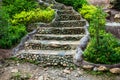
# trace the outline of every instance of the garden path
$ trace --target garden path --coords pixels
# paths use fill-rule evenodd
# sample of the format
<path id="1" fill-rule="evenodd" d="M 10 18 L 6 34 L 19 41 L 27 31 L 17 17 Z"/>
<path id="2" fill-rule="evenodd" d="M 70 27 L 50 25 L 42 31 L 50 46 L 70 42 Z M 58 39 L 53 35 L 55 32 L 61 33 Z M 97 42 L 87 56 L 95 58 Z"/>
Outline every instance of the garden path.
<path id="1" fill-rule="evenodd" d="M 55 2 L 52 8 L 55 9 L 56 13 L 55 18 L 52 22 L 48 24 L 44 24 L 38 23 L 36 24 L 38 25 L 36 33 L 33 36 L 32 34 L 32 39 L 28 40 L 24 43 L 24 49 L 17 52 L 16 56 L 20 58 L 24 58 L 30 60 L 37 60 L 41 63 L 47 65 L 55 65 L 68 66 L 72 66 L 73 64 L 73 55 L 75 55 L 77 46 L 79 45 L 80 41 L 80 40 L 85 34 L 85 29 L 86 21 L 83 19 L 82 18 L 80 14 L 75 11 L 72 7 L 68 7 L 62 4 Z"/>

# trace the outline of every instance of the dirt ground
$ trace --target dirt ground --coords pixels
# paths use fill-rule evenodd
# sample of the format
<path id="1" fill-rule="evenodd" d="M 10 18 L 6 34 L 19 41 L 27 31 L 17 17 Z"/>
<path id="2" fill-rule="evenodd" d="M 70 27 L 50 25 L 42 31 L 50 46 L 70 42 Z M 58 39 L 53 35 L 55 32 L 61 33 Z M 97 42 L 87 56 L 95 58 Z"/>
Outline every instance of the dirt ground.
<path id="1" fill-rule="evenodd" d="M 2 59 L 9 58 L 12 54 L 12 50 L 10 49 L 0 49 L 0 61 Z"/>
<path id="2" fill-rule="evenodd" d="M 36 65 L 29 63 L 21 63 L 14 61 L 8 60 L 6 61 L 2 64 L 0 64 L 0 80 L 20 80 L 18 79 L 9 79 L 13 76 L 18 74 L 18 73 L 22 76 L 20 77 L 24 77 L 28 75 L 29 75 L 29 79 L 21 79 L 24 80 L 120 80 L 120 74 L 118 75 L 119 74 L 114 75 L 109 73 L 100 74 L 98 75 L 95 73 L 94 73 L 87 71 L 87 72 L 84 70 L 80 68 L 79 67 L 74 70 L 69 70 L 65 68 L 61 68 L 49 67 L 41 67 L 41 65 Z"/>

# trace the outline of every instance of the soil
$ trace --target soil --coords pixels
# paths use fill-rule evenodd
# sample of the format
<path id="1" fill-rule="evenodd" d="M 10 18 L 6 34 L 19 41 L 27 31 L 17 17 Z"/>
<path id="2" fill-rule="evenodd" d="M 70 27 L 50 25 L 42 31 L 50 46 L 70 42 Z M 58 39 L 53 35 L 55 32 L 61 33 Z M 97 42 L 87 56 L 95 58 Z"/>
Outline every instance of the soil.
<path id="1" fill-rule="evenodd" d="M 0 64 L 0 80 L 10 80 L 10 78 L 14 75 L 12 74 L 17 74 L 18 72 L 22 75 L 20 76 L 30 75 L 29 79 L 23 79 L 26 80 L 74 80 L 72 79 L 77 80 L 120 80 L 120 73 L 118 76 L 117 74 L 115 75 L 108 73 L 110 74 L 105 74 L 105 73 L 100 75 L 96 75 L 94 74 L 93 76 L 92 72 L 87 71 L 87 72 L 84 70 L 78 67 L 76 70 L 67 70 L 66 68 L 62 68 L 48 67 L 45 68 L 40 65 L 36 65 L 28 63 L 20 63 L 16 61 L 6 60 L 4 64 Z M 16 80 L 18 80 L 17 78 Z"/>
<path id="2" fill-rule="evenodd" d="M 12 54 L 12 50 L 10 49 L 0 49 L 0 60 L 3 59 L 9 58 Z"/>

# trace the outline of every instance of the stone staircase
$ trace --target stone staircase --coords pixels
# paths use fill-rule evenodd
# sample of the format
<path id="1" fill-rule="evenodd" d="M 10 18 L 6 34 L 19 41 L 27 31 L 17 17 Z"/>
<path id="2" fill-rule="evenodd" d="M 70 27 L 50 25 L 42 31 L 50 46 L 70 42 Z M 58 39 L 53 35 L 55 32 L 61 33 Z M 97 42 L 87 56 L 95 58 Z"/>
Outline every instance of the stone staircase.
<path id="1" fill-rule="evenodd" d="M 24 43 L 24 49 L 17 52 L 16 56 L 19 58 L 24 58 L 30 60 L 38 60 L 40 63 L 48 65 L 56 65 L 67 66 L 71 66 L 72 63 L 73 65 L 73 55 L 76 53 L 76 49 L 79 44 L 80 39 L 85 35 L 85 31 L 84 26 L 86 25 L 86 21 L 82 19 L 81 15 L 74 11 L 72 7 L 68 7 L 64 5 L 59 3 L 55 3 L 53 7 L 56 11 L 56 16 L 52 23 L 48 24 L 40 25 L 38 22 L 37 32 L 31 37 L 33 38 L 29 40 Z"/>

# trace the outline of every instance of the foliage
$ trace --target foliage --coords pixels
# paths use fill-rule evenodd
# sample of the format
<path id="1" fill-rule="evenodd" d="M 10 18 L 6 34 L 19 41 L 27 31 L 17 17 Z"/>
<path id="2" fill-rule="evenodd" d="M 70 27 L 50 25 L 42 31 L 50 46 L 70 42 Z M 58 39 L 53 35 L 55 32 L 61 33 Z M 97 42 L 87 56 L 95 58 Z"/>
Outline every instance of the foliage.
<path id="1" fill-rule="evenodd" d="M 104 30 L 105 23 L 106 21 L 105 17 L 106 15 L 101 8 L 98 7 L 96 11 L 95 12 L 95 13 L 92 18 L 90 22 L 92 28 L 96 30 L 93 30 L 96 32 L 94 34 L 92 33 L 96 39 L 96 45 L 100 46 L 99 43 L 100 36 L 100 32 Z M 92 24 L 93 24 L 93 25 L 92 26 Z M 91 31 L 90 30 L 90 32 L 91 32 Z"/>
<path id="2" fill-rule="evenodd" d="M 0 48 L 10 48 L 14 45 L 19 42 L 22 37 L 27 33 L 26 28 L 25 26 L 30 23 L 33 23 L 37 21 L 38 23 L 38 21 L 47 22 L 51 21 L 53 18 L 54 11 L 50 8 L 46 8 L 48 9 L 42 8 L 45 9 L 46 10 L 43 10 L 39 8 L 36 7 L 39 7 L 38 3 L 34 0 L 2 0 L 2 8 L 0 5 L 0 25 L 1 23 L 0 28 Z"/>
<path id="3" fill-rule="evenodd" d="M 100 39 L 100 46 L 97 46 L 96 43 L 96 39 L 94 38 L 92 38 L 87 47 L 84 53 L 84 56 L 85 60 L 90 61 L 96 63 L 106 64 L 110 64 L 119 63 L 120 59 L 120 45 L 119 40 L 118 40 L 111 35 L 110 33 L 105 33 L 107 34 L 103 34 Z"/>
<path id="4" fill-rule="evenodd" d="M 82 7 L 82 5 L 87 4 L 88 4 L 86 0 L 56 0 L 56 1 L 64 4 L 70 6 L 74 6 L 72 7 L 76 10 L 79 10 L 77 9 Z"/>
<path id="5" fill-rule="evenodd" d="M 19 42 L 22 37 L 27 33 L 26 28 L 24 25 L 23 23 L 23 25 L 21 24 L 15 26 L 11 25 L 11 23 L 9 22 L 12 17 L 13 16 L 17 13 L 19 13 L 24 10 L 24 11 L 28 11 L 32 10 L 37 7 L 38 3 L 37 3 L 33 0 L 2 0 L 2 6 L 0 8 L 0 25 L 1 23 L 0 28 L 0 48 L 10 48 L 18 42 Z"/>
<path id="6" fill-rule="evenodd" d="M 19 13 L 22 11 L 29 11 L 37 7 L 38 5 L 38 3 L 33 0 L 2 0 L 3 4 L 4 7 L 3 7 L 7 12 L 7 14 L 8 12 L 11 18 L 14 14 Z"/>
<path id="7" fill-rule="evenodd" d="M 1 7 L 0 10 L 0 40 L 4 33 L 5 35 L 7 33 L 6 30 L 9 25 L 8 21 L 9 17 L 9 16 Z"/>
<path id="8" fill-rule="evenodd" d="M 96 44 L 99 44 L 99 38 L 101 33 L 104 32 L 104 28 L 106 21 L 106 13 L 103 12 L 103 11 L 100 7 L 96 7 L 92 5 L 84 5 L 79 11 L 83 17 L 89 21 L 90 22 L 90 26 L 89 30 L 91 34 L 91 37 L 96 37 L 97 41 Z"/>
<path id="9" fill-rule="evenodd" d="M 120 0 L 115 0 L 111 3 L 113 4 L 113 8 L 114 8 L 118 10 L 120 10 Z"/>
<path id="10" fill-rule="evenodd" d="M 26 30 L 25 26 L 23 25 L 19 25 L 15 26 L 9 26 L 7 30 L 5 32 L 7 33 L 3 35 L 0 40 L 0 47 L 3 48 L 9 48 L 13 45 L 14 45 L 19 42 L 22 37 L 27 33 Z"/>
<path id="11" fill-rule="evenodd" d="M 83 5 L 82 8 L 79 9 L 79 13 L 86 19 L 90 21 L 90 19 L 91 21 L 93 16 L 96 12 L 97 8 L 95 6 L 91 5 Z"/>
<path id="12" fill-rule="evenodd" d="M 98 14 L 99 16 L 99 21 L 100 19 L 99 23 L 101 24 L 105 24 L 106 20 L 106 16 L 107 14 L 101 9 L 99 8 L 101 7 L 97 7 L 92 5 L 83 5 L 82 8 L 79 9 L 79 12 L 83 17 L 89 21 L 93 20 L 91 21 L 93 21 L 95 17 L 96 19 Z"/>
<path id="13" fill-rule="evenodd" d="M 90 22 L 89 32 L 90 32 L 91 39 L 83 55 L 84 55 L 85 60 L 96 63 L 106 64 L 110 64 L 119 63 L 120 59 L 120 45 L 119 40 L 116 39 L 112 34 L 108 33 L 107 34 L 104 28 L 106 27 L 104 27 L 106 22 L 106 18 L 105 20 L 106 15 L 101 8 L 90 5 L 84 5 L 80 11 L 80 12 L 83 16 L 85 18 Z"/>
<path id="14" fill-rule="evenodd" d="M 49 22 L 53 19 L 54 11 L 53 9 L 49 8 L 48 8 L 44 10 L 43 10 L 39 8 L 38 8 L 34 10 L 33 10 L 26 12 L 28 11 L 22 11 L 21 13 L 17 14 L 14 16 L 13 15 L 13 20 L 12 18 L 11 22 L 13 25 L 20 24 L 25 24 L 26 25 L 30 23 L 37 22 L 41 22 L 39 21 L 44 22 Z"/>

